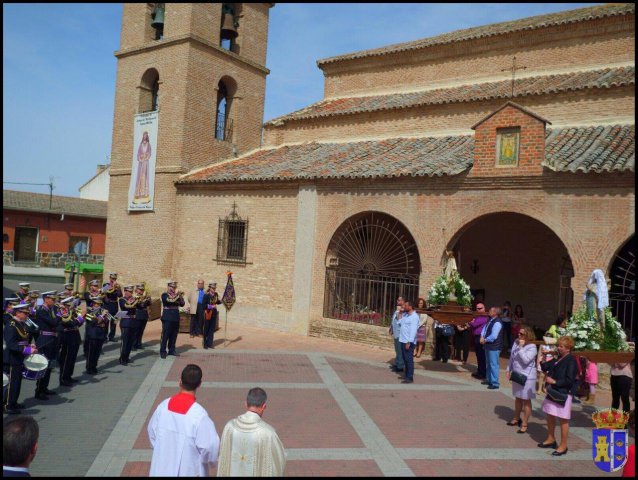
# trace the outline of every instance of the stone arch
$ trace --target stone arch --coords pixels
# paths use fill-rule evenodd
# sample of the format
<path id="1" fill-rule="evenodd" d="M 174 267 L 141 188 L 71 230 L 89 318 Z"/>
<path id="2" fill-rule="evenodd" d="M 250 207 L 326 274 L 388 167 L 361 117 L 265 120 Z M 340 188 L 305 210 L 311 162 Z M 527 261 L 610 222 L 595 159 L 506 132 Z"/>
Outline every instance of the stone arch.
<path id="1" fill-rule="evenodd" d="M 607 277 L 610 281 L 609 300 L 612 313 L 623 326 L 629 338 L 634 338 L 636 329 L 634 328 L 635 300 L 635 278 L 636 268 L 635 255 L 636 249 L 635 234 L 631 234 L 616 250 L 610 262 L 606 273 Z"/>
<path id="2" fill-rule="evenodd" d="M 552 228 L 543 221 L 528 214 L 509 211 L 495 211 L 475 216 L 456 230 L 445 244 L 446 249 L 454 251 L 460 274 L 476 292 L 482 292 L 486 304 L 499 306 L 508 299 L 514 306 L 521 303 L 527 320 L 540 328 L 547 328 L 560 313 L 572 311 L 575 293 L 572 289 L 572 279 L 574 275 L 574 266 L 568 246 Z"/>
<path id="3" fill-rule="evenodd" d="M 159 101 L 159 96 L 160 78 L 158 70 L 154 68 L 150 68 L 145 71 L 140 80 L 140 84 L 138 85 L 139 93 L 138 112 L 147 112 L 157 109 Z"/>
<path id="4" fill-rule="evenodd" d="M 364 211 L 346 218 L 335 230 L 328 244 L 325 260 L 326 278 L 324 294 L 324 317 L 368 323 L 379 325 L 387 325 L 394 310 L 396 297 L 400 295 L 412 299 L 418 294 L 419 277 L 421 266 L 419 254 L 415 239 L 403 223 L 389 214 L 377 211 Z"/>

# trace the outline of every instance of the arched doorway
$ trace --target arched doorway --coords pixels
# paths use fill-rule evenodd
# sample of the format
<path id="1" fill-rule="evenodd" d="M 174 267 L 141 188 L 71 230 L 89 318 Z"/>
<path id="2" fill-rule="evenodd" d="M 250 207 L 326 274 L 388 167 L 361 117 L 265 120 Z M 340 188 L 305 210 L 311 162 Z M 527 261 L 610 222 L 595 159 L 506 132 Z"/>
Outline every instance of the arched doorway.
<path id="1" fill-rule="evenodd" d="M 614 258 L 609 273 L 609 277 L 611 281 L 611 288 L 609 294 L 609 299 L 612 313 L 619 321 L 627 334 L 629 339 L 634 340 L 635 332 L 634 324 L 635 286 L 635 235 L 625 242 Z"/>
<path id="2" fill-rule="evenodd" d="M 572 263 L 567 249 L 560 238 L 548 227 L 540 221 L 522 214 L 506 212 L 488 214 L 477 218 L 459 230 L 447 247 L 455 252 L 459 273 L 469 284 L 472 290 L 483 295 L 486 306 L 502 306 L 505 301 L 510 301 L 513 309 L 518 303 L 522 306 L 526 323 L 538 327 L 537 333 L 544 331 L 555 321 L 559 314 L 568 314 L 572 311 L 574 300 L 571 279 L 574 275 Z"/>
<path id="3" fill-rule="evenodd" d="M 396 299 L 399 295 L 412 299 L 418 295 L 418 282 L 420 270 L 420 263 L 418 251 L 414 239 L 405 226 L 392 216 L 378 212 L 364 212 L 347 219 L 337 230 L 330 241 L 326 261 L 326 279 L 324 303 L 324 317 L 380 325 L 388 325 L 396 304 Z"/>

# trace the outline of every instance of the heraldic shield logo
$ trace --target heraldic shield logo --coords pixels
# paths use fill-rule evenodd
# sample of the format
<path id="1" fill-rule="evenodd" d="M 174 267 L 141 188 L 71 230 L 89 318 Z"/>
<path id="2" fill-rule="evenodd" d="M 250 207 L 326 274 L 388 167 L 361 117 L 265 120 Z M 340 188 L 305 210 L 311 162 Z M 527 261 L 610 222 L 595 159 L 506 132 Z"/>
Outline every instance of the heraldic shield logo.
<path id="1" fill-rule="evenodd" d="M 623 428 L 627 423 L 629 418 L 628 414 L 620 410 L 614 409 L 607 409 L 598 411 L 592 415 L 592 419 L 596 425 L 597 428 L 593 430 L 592 437 L 592 455 L 595 465 L 601 470 L 608 473 L 618 471 L 624 466 L 627 461 L 628 443 L 628 431 Z"/>

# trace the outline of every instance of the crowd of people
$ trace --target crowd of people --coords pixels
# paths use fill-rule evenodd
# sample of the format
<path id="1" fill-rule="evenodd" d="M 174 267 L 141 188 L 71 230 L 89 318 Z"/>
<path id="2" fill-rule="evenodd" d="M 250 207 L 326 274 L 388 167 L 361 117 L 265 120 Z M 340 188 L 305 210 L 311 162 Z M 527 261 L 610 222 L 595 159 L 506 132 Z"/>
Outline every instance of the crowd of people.
<path id="1" fill-rule="evenodd" d="M 73 376 L 80 347 L 82 345 L 86 365 L 85 374 L 92 375 L 98 374 L 98 362 L 106 343 L 116 341 L 117 324 L 120 324 L 120 339 L 119 364 L 125 366 L 133 362 L 130 352 L 143 349 L 143 336 L 149 317 L 149 308 L 152 301 L 145 284 L 122 285 L 117 282 L 118 273 L 109 273 L 109 281 L 101 285 L 98 279 L 89 282 L 87 291 L 83 293 L 74 291 L 72 282 L 65 284 L 62 291 L 39 292 L 31 290 L 29 282 L 19 282 L 19 289 L 12 298 L 4 298 L 3 327 L 3 370 L 8 383 L 3 390 L 3 411 L 10 415 L 20 414 L 25 404 L 18 402 L 23 378 L 36 381 L 35 399 L 46 402 L 50 395 L 57 395 L 49 387 L 51 372 L 58 365 L 60 386 L 72 387 L 77 381 Z M 180 309 L 193 312 L 192 316 L 203 334 L 203 348 L 213 348 L 213 341 L 218 319 L 217 307 L 221 302 L 214 282 L 209 283 L 207 291 L 203 291 L 203 280 L 200 280 L 189 304 L 185 307 L 184 292 L 177 291 L 177 281 L 168 281 L 166 292 L 161 294 L 162 312 L 162 333 L 160 343 L 160 357 L 165 359 L 169 355 L 178 355 L 175 345 L 179 329 Z M 83 341 L 79 330 L 84 324 L 85 331 Z"/>
<path id="2" fill-rule="evenodd" d="M 475 307 L 477 314 L 469 323 L 454 326 L 441 323 L 422 313 L 415 312 L 411 302 L 399 296 L 390 329 L 395 343 L 395 363 L 389 367 L 398 374 L 403 383 L 412 383 L 414 379 L 414 367 L 411 352 L 418 343 L 426 341 L 424 337 L 417 338 L 417 329 L 426 324 L 429 318 L 433 323 L 434 339 L 434 351 L 432 360 L 447 363 L 449 358 L 450 338 L 455 337 L 456 358 L 463 366 L 468 362 L 470 334 L 473 338 L 477 360 L 477 371 L 471 374 L 490 390 L 500 389 L 499 371 L 501 351 L 509 350 L 509 360 L 506 370 L 506 377 L 510 381 L 514 399 L 513 418 L 506 423 L 510 426 L 518 426 L 517 434 L 526 434 L 532 412 L 532 400 L 539 394 L 546 394 L 541 410 L 546 414 L 547 438 L 538 444 L 538 448 L 553 448 L 552 456 L 564 456 L 568 451 L 569 421 L 571 417 L 572 404 L 577 402 L 577 394 L 581 392 L 584 404 L 594 405 L 599 372 L 596 363 L 572 353 L 575 341 L 565 334 L 566 319 L 562 317 L 547 331 L 544 344 L 537 348 L 534 330 L 524 322 L 522 305 L 517 305 L 512 313 L 510 302 L 505 302 L 503 307 L 493 306 L 486 312 L 484 303 L 477 303 Z M 623 411 L 630 413 L 629 393 L 633 377 L 629 363 L 611 365 L 612 408 L 618 409 L 622 400 Z M 421 298 L 416 302 L 420 310 L 425 308 L 425 301 Z M 555 435 L 556 425 L 560 425 L 560 443 Z"/>

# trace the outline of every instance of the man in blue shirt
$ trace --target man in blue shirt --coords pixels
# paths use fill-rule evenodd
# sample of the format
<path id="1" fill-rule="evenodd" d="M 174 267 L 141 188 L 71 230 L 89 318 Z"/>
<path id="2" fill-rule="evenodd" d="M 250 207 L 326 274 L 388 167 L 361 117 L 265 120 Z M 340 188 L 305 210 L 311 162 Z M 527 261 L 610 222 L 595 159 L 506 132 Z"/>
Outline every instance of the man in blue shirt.
<path id="1" fill-rule="evenodd" d="M 397 300 L 397 307 L 392 317 L 392 321 L 390 329 L 390 333 L 393 337 L 395 352 L 395 364 L 390 367 L 393 372 L 398 373 L 403 373 L 405 365 L 404 366 L 403 355 L 399 341 L 400 325 L 404 314 L 403 309 L 404 299 L 400 295 Z"/>
<path id="2" fill-rule="evenodd" d="M 414 363 L 413 356 L 416 343 L 416 337 L 420 319 L 411 301 L 404 301 L 404 307 L 405 313 L 401 321 L 399 339 L 405 367 L 405 377 L 401 383 L 406 384 L 413 383 Z"/>
<path id="3" fill-rule="evenodd" d="M 489 319 L 482 331 L 480 339 L 480 343 L 484 346 L 486 358 L 486 380 L 481 383 L 488 385 L 488 389 L 499 389 L 499 360 L 500 352 L 503 347 L 503 329 L 499 316 L 501 312 L 499 307 L 491 307 L 489 311 Z"/>

